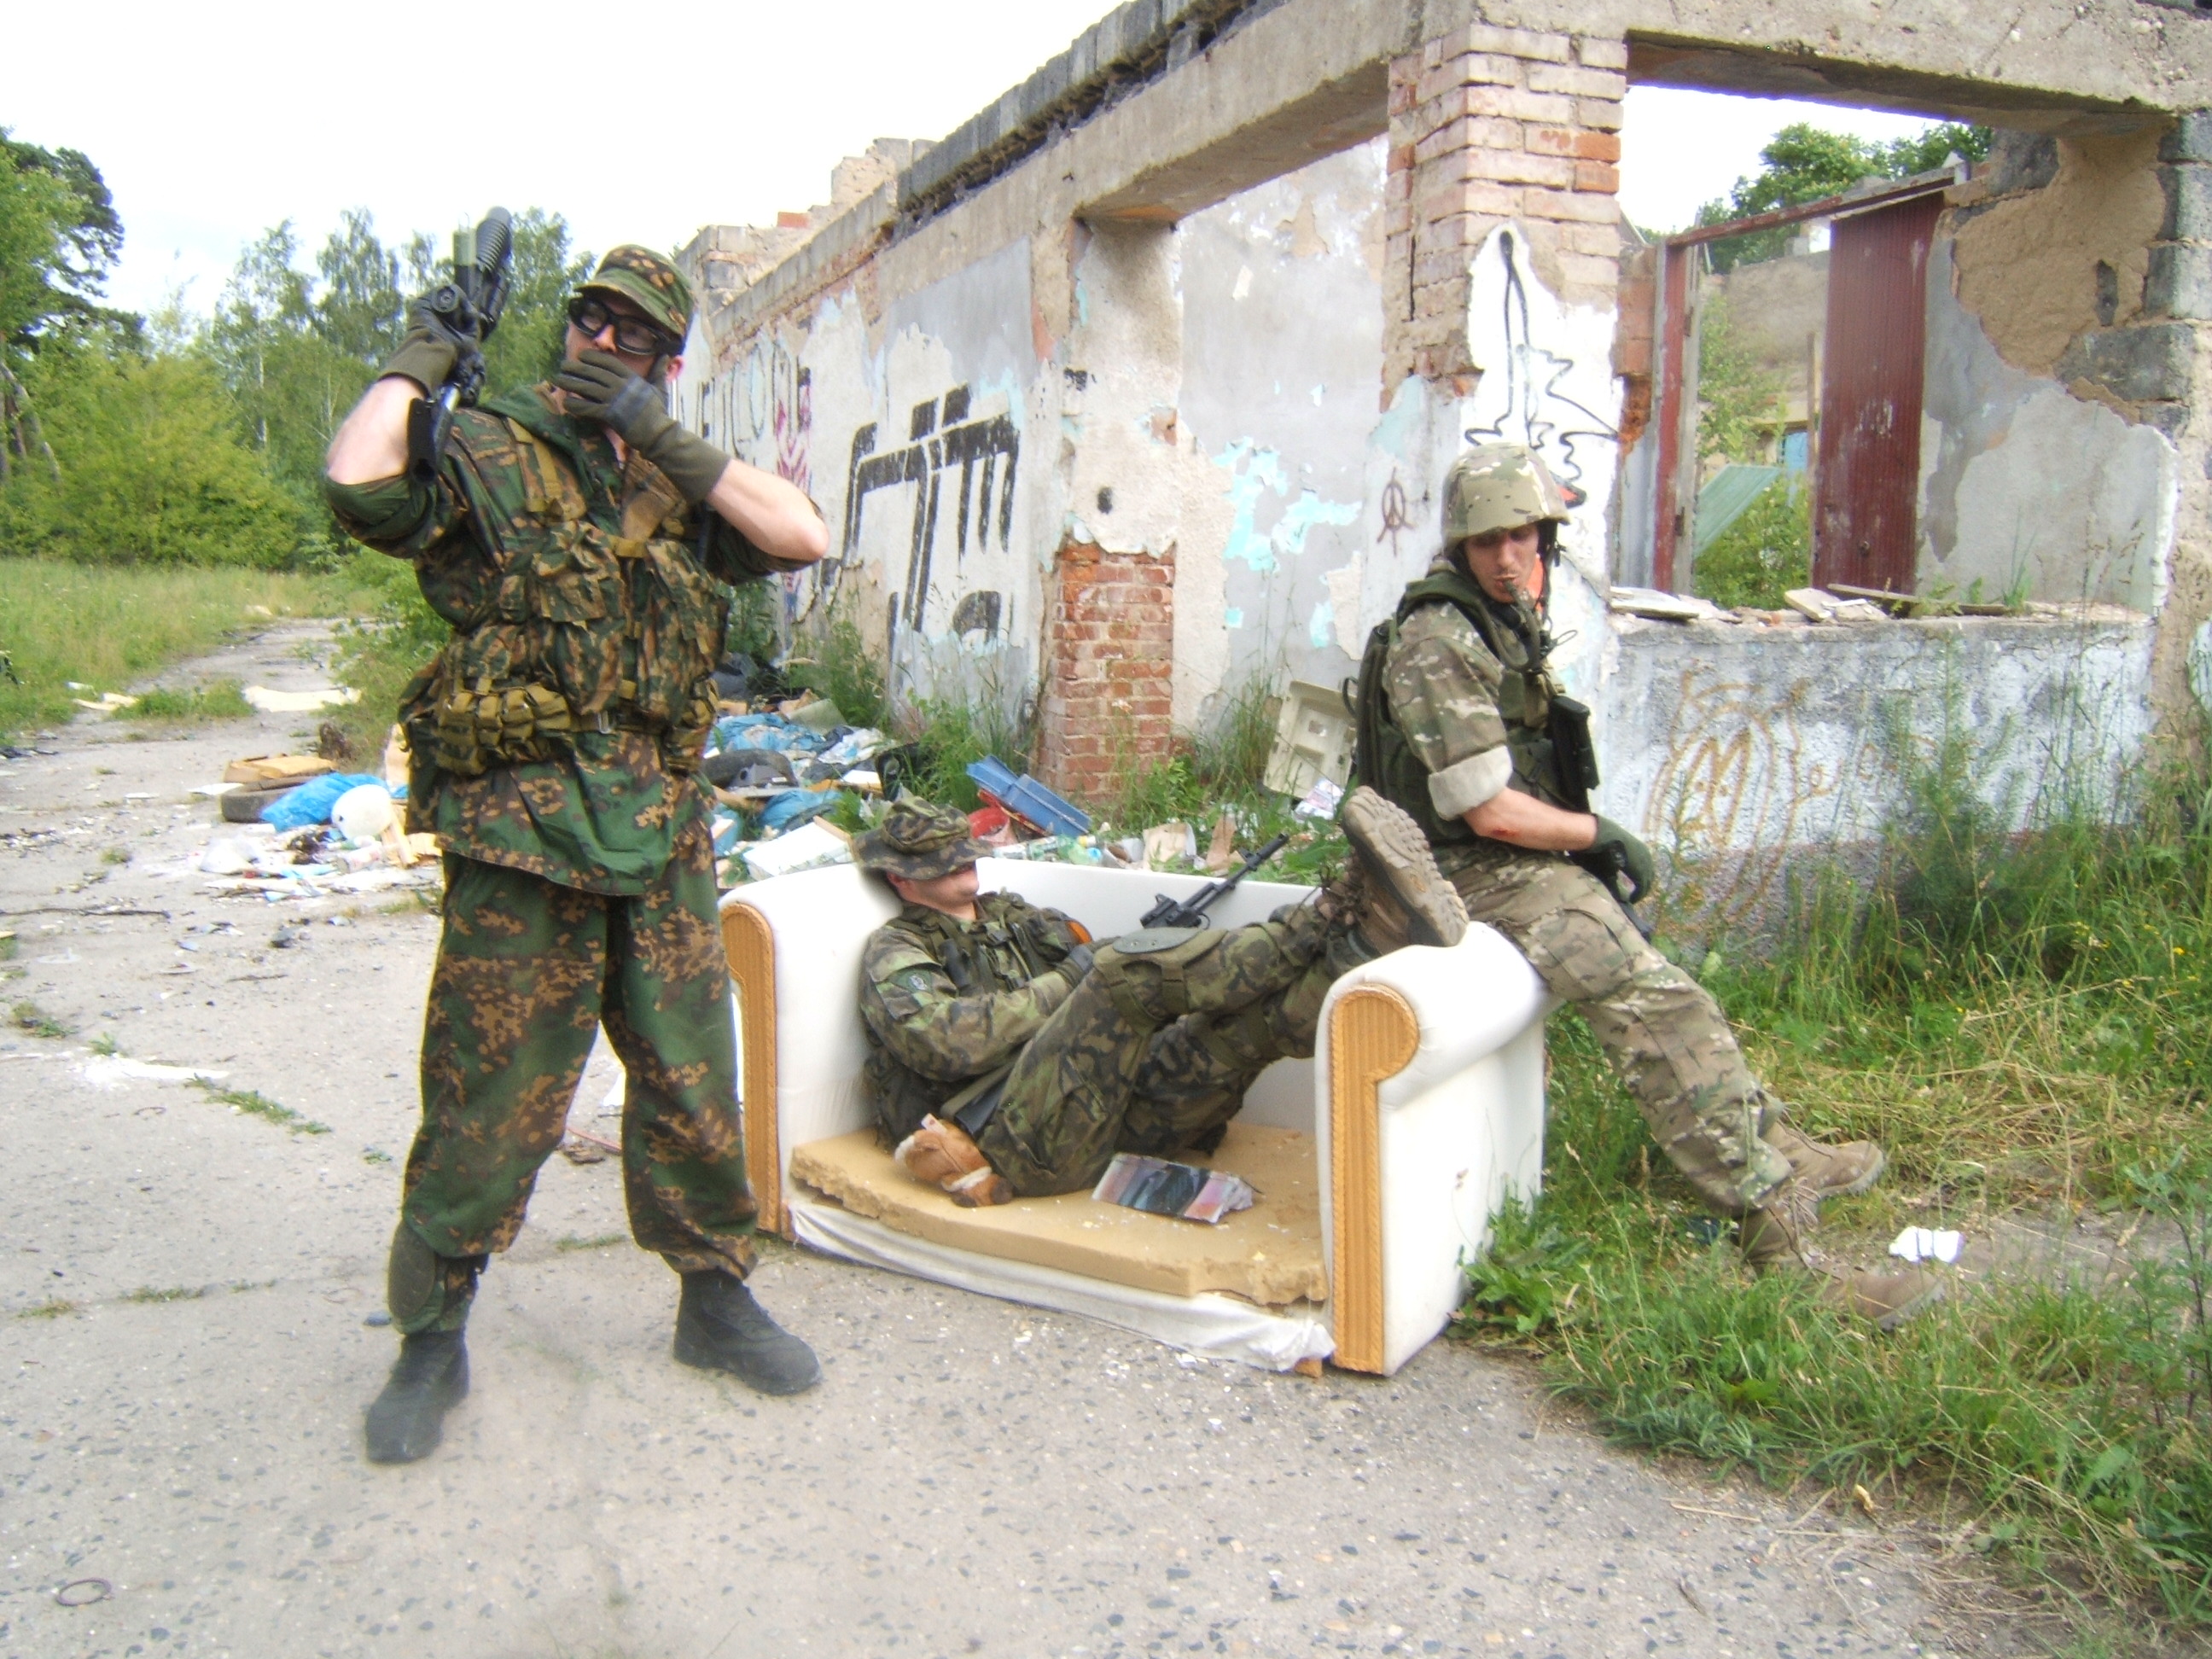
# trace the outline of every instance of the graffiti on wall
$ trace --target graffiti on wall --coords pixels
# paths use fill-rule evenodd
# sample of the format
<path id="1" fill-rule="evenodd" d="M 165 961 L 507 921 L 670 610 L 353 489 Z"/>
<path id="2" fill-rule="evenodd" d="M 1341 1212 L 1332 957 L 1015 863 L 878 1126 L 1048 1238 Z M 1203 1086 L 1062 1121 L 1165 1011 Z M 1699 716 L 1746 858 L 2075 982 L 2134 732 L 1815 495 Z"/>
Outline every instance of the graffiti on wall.
<path id="1" fill-rule="evenodd" d="M 703 435 L 812 495 L 811 444 L 812 414 L 811 372 L 780 338 L 755 337 L 740 360 L 701 390 L 698 423 Z M 781 576 L 786 621 L 795 624 L 834 597 L 841 565 L 830 558 L 807 569 Z"/>
<path id="2" fill-rule="evenodd" d="M 911 407 L 908 442 L 896 449 L 878 452 L 878 425 L 872 422 L 858 428 L 852 441 L 840 557 L 849 562 L 860 547 L 869 497 L 878 490 L 915 487 L 907 570 L 894 613 L 898 622 L 917 632 L 927 626 L 940 525 L 950 524 L 956 569 L 973 546 L 979 551 L 988 546 L 994 530 L 1002 552 L 1010 544 L 1020 438 L 1010 414 L 970 418 L 970 387 L 961 386 Z M 1000 596 L 994 592 L 965 593 L 955 609 L 950 631 L 963 635 L 978 630 L 995 640 L 1002 621 Z"/>
<path id="3" fill-rule="evenodd" d="M 1615 392 L 1610 359 L 1612 320 L 1604 318 L 1602 328 L 1577 326 L 1530 269 L 1525 240 L 1509 227 L 1494 231 L 1477 257 L 1472 273 L 1471 345 L 1482 374 L 1473 401 L 1473 422 L 1463 434 L 1470 445 L 1502 441 L 1524 445 L 1541 456 L 1576 507 L 1608 486 L 1619 447 L 1619 428 L 1605 413 Z"/>

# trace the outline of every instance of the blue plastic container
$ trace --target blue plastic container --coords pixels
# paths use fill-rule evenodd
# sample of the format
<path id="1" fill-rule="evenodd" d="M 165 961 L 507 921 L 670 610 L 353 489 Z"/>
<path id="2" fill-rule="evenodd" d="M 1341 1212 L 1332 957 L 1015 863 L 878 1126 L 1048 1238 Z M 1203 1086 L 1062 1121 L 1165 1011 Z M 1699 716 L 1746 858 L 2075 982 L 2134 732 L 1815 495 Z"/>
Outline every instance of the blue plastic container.
<path id="1" fill-rule="evenodd" d="M 1090 816 L 1025 774 L 1018 775 L 996 757 L 988 756 L 966 767 L 966 772 L 978 787 L 1006 811 L 1050 835 L 1076 836 L 1090 834 L 1093 823 Z"/>

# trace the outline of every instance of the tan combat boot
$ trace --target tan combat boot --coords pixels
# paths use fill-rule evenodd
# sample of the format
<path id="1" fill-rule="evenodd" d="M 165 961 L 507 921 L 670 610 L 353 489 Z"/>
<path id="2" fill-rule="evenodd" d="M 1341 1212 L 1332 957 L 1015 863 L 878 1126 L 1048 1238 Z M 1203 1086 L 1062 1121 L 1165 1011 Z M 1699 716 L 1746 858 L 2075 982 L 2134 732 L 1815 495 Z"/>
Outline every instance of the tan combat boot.
<path id="1" fill-rule="evenodd" d="M 1455 890 L 1442 874 L 1420 827 L 1407 812 L 1372 789 L 1363 786 L 1352 791 L 1343 804 L 1339 818 L 1354 854 L 1356 876 L 1346 891 L 1356 906 L 1356 928 L 1363 942 L 1381 956 L 1409 945 L 1451 946 L 1464 936 L 1468 924 L 1465 908 Z"/>
<path id="2" fill-rule="evenodd" d="M 994 1172 L 972 1139 L 958 1126 L 926 1115 L 921 1127 L 903 1139 L 894 1152 L 894 1160 L 918 1179 L 939 1187 L 963 1207 L 981 1207 L 1010 1202 L 1015 1195 L 1009 1182 Z"/>
<path id="3" fill-rule="evenodd" d="M 1942 1278 L 1917 1267 L 1890 1273 L 1841 1267 L 1826 1263 L 1805 1243 L 1813 1229 L 1820 1194 L 1794 1176 L 1770 1195 L 1767 1203 L 1745 1215 L 1740 1224 L 1740 1244 L 1747 1263 L 1759 1274 L 1795 1270 L 1814 1273 L 1825 1280 L 1819 1293 L 1823 1301 L 1888 1332 L 1942 1299 L 1947 1291 Z"/>
<path id="4" fill-rule="evenodd" d="M 1810 1188 L 1820 1200 L 1864 1193 L 1875 1185 L 1886 1168 L 1886 1155 L 1878 1145 L 1868 1140 L 1832 1145 L 1812 1140 L 1786 1122 L 1776 1122 L 1761 1138 L 1789 1160 L 1795 1179 Z"/>

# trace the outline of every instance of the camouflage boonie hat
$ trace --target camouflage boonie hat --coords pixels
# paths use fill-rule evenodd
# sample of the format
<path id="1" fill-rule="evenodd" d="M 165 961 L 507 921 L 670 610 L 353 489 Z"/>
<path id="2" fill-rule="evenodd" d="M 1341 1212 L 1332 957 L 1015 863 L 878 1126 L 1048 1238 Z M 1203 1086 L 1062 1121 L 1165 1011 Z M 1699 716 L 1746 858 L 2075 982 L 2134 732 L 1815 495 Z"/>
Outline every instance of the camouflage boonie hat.
<path id="1" fill-rule="evenodd" d="M 690 284 L 676 266 L 650 250 L 636 245 L 621 245 L 609 251 L 589 281 L 581 286 L 586 290 L 596 289 L 617 294 L 635 305 L 647 319 L 682 341 L 689 333 L 693 311 L 693 297 Z"/>
<path id="2" fill-rule="evenodd" d="M 1443 541 L 1449 550 L 1468 538 L 1534 523 L 1565 521 L 1569 509 L 1566 496 L 1538 456 L 1524 447 L 1513 444 L 1492 444 L 1477 447 L 1457 458 L 1448 473 L 1443 490 Z"/>
<path id="3" fill-rule="evenodd" d="M 968 819 L 961 812 L 912 797 L 902 797 L 893 804 L 882 824 L 856 838 L 852 848 L 857 862 L 866 870 L 919 881 L 943 877 L 989 855 L 990 850 L 973 837 Z"/>

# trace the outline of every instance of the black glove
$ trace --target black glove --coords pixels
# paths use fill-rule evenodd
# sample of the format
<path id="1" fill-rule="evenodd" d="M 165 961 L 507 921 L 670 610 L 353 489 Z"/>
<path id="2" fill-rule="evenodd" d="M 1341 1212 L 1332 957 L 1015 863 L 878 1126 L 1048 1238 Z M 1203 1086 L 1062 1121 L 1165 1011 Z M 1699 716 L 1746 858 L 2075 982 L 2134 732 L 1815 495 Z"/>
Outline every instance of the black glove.
<path id="1" fill-rule="evenodd" d="M 399 346 L 380 370 L 380 376 L 404 375 L 434 392 L 447 381 L 460 357 L 481 349 L 482 323 L 465 298 L 461 298 L 454 313 L 449 319 L 431 308 L 431 294 L 416 295 L 407 305 L 405 330 Z"/>
<path id="2" fill-rule="evenodd" d="M 596 422 L 620 435 L 627 445 L 659 467 L 690 503 L 705 501 L 726 469 L 730 457 L 684 428 L 667 413 L 663 390 L 637 374 L 612 354 L 587 349 L 576 359 L 563 362 L 554 380 L 565 394 L 567 411 L 575 418 Z"/>
<path id="3" fill-rule="evenodd" d="M 1651 853 L 1643 841 L 1612 820 L 1598 815 L 1596 838 L 1589 848 L 1572 855 L 1575 861 L 1603 882 L 1619 896 L 1618 879 L 1625 875 L 1632 889 L 1621 900 L 1632 905 L 1641 901 L 1656 882 L 1656 867 Z"/>

